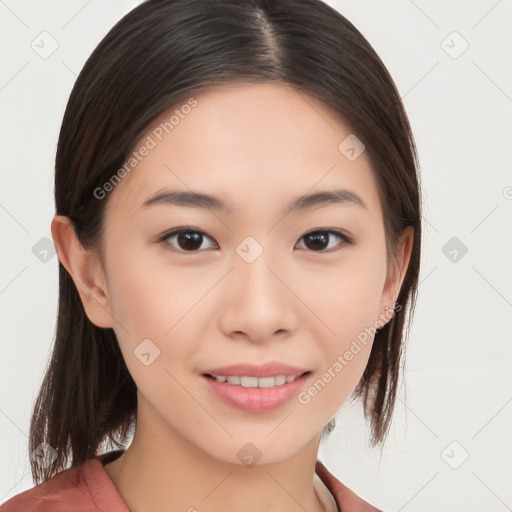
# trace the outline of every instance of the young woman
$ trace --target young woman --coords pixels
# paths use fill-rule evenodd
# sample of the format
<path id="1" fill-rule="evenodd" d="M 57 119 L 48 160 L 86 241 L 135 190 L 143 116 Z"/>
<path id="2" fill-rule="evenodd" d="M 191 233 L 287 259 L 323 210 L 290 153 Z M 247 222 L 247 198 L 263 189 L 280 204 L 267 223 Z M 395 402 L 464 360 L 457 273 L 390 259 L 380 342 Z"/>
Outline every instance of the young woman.
<path id="1" fill-rule="evenodd" d="M 64 116 L 57 150 L 55 188 L 56 212 L 51 228 L 59 259 L 60 294 L 55 347 L 33 414 L 30 437 L 31 465 L 35 486 L 3 504 L 3 512 L 73 510 L 135 512 L 236 510 L 298 512 L 377 510 L 336 479 L 316 458 L 322 434 L 333 428 L 333 416 L 350 397 L 361 398 L 372 429 L 371 446 L 382 445 L 389 429 L 402 362 L 406 312 L 411 322 L 419 271 L 421 231 L 420 197 L 416 150 L 405 111 L 392 79 L 368 42 L 342 15 L 319 0 L 147 0 L 119 21 L 91 55 L 75 84 Z"/>

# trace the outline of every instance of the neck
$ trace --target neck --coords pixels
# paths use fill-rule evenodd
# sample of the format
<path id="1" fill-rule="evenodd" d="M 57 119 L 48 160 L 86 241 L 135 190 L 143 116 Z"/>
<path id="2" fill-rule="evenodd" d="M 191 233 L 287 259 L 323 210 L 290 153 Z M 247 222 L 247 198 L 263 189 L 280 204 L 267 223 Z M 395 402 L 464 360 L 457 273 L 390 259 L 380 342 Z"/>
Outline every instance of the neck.
<path id="1" fill-rule="evenodd" d="M 231 510 L 243 510 L 247 512 L 299 512 L 306 510 L 312 512 L 336 512 L 336 504 L 331 494 L 315 472 L 315 465 L 320 434 L 288 459 L 277 462 L 250 466 L 223 461 L 210 456 L 175 431 L 170 431 L 168 425 L 164 437 L 158 435 L 153 427 L 155 423 L 142 415 L 138 415 L 136 432 L 130 446 L 119 458 L 104 467 L 130 512 L 154 512 L 171 509 L 192 512 L 213 512 Z"/>

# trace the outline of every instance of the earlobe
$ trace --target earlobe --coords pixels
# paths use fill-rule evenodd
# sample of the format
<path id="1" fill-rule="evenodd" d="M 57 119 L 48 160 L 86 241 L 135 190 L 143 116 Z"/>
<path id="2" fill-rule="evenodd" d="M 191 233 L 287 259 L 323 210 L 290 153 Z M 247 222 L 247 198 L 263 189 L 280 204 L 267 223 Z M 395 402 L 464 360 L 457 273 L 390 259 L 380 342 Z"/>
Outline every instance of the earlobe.
<path id="1" fill-rule="evenodd" d="M 90 321 L 98 327 L 107 328 L 113 327 L 113 322 L 104 273 L 102 266 L 95 252 L 86 250 L 79 241 L 69 218 L 55 214 L 51 224 L 51 230 L 59 261 L 60 261 L 72 278 L 79 293 L 83 306 Z"/>
<path id="2" fill-rule="evenodd" d="M 410 260 L 414 238 L 414 230 L 412 226 L 407 226 L 399 239 L 396 258 L 396 263 L 392 268 L 387 277 L 381 301 L 381 311 L 386 305 L 392 313 L 400 291 Z M 389 312 L 384 313 L 388 316 Z"/>

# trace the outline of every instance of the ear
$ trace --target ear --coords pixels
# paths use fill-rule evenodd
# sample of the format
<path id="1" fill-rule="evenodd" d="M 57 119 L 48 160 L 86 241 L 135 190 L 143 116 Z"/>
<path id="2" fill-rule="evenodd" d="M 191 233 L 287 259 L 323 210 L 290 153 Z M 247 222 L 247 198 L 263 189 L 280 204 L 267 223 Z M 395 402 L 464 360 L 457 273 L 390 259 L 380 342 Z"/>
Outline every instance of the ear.
<path id="1" fill-rule="evenodd" d="M 385 324 L 391 319 L 394 314 L 394 307 L 400 291 L 410 260 L 414 238 L 414 230 L 412 226 L 407 226 L 399 238 L 396 254 L 396 264 L 390 266 L 384 287 L 379 310 L 384 318 Z"/>
<path id="2" fill-rule="evenodd" d="M 84 308 L 89 319 L 94 325 L 104 328 L 113 327 L 113 321 L 104 272 L 100 261 L 96 253 L 85 249 L 79 241 L 69 217 L 55 214 L 51 224 L 51 231 L 59 260 L 73 279 L 79 293 Z"/>

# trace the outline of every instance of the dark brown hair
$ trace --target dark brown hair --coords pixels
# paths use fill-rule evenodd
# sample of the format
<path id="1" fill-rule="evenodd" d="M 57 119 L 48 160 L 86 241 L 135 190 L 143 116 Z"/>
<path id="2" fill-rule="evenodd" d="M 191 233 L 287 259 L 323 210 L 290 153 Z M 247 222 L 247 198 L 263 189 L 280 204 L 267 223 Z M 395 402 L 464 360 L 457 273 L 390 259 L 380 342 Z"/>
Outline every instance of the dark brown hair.
<path id="1" fill-rule="evenodd" d="M 122 167 L 131 150 L 153 120 L 188 95 L 212 85 L 240 82 L 281 82 L 325 102 L 365 145 L 382 204 L 389 264 L 393 264 L 398 237 L 408 225 L 415 229 L 411 258 L 397 302 L 402 309 L 376 334 L 370 358 L 353 396 L 363 399 L 365 416 L 371 421 L 371 445 L 383 444 L 388 432 L 403 362 L 403 345 L 408 332 L 416 299 L 420 259 L 421 221 L 417 154 L 410 126 L 397 88 L 382 62 L 364 36 L 340 13 L 319 0 L 147 0 L 122 18 L 108 33 L 88 59 L 71 92 L 62 123 L 56 155 L 55 191 L 56 213 L 69 217 L 84 248 L 101 251 L 102 225 L 107 200 L 99 200 L 93 193 Z M 57 452 L 57 458 L 45 468 L 30 458 L 34 483 L 45 481 L 67 467 L 75 467 L 98 454 L 99 447 L 106 442 L 122 449 L 136 422 L 137 399 L 136 386 L 126 367 L 113 329 L 98 328 L 88 319 L 72 278 L 59 261 L 59 302 L 55 344 L 31 417 L 29 452 L 45 441 Z M 409 311 L 407 333 L 405 329 L 405 312 Z"/>

